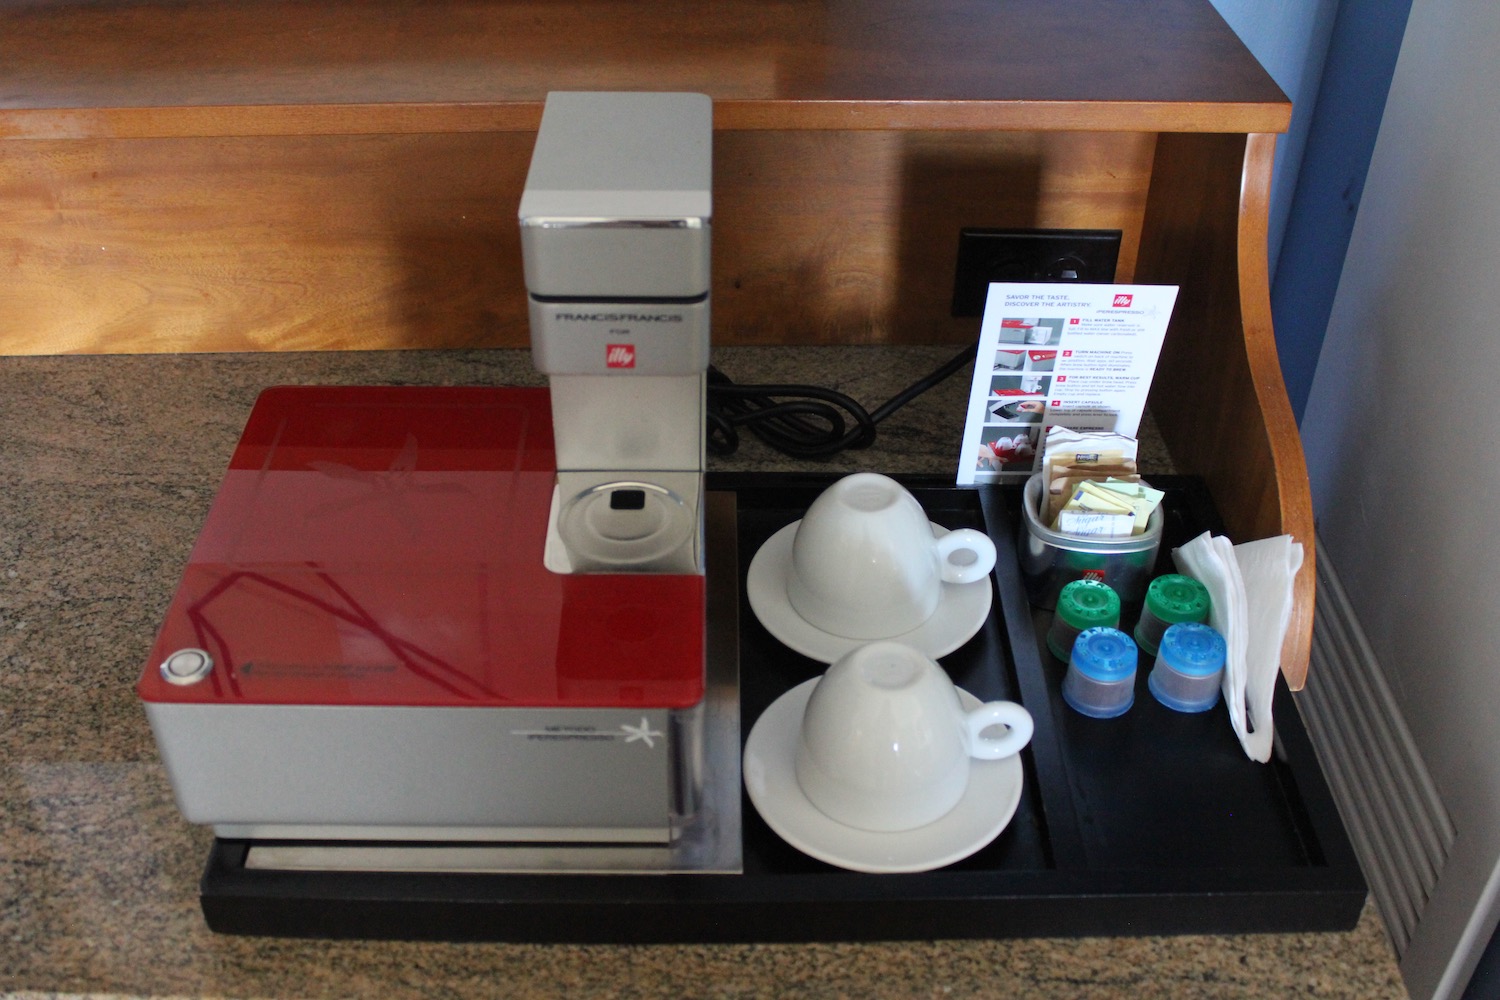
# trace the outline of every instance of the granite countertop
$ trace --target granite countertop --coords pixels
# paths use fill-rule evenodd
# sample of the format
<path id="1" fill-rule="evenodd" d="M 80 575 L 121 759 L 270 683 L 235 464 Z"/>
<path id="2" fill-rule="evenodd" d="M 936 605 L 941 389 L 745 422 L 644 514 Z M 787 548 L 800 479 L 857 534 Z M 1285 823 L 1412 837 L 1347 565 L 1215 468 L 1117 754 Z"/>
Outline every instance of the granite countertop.
<path id="1" fill-rule="evenodd" d="M 0 358 L 0 974 L 4 996 L 75 994 L 256 997 L 697 996 L 1347 997 L 1365 999 L 1406 996 L 1383 929 L 1370 905 L 1351 933 L 791 945 L 605 946 L 332 942 L 226 937 L 209 933 L 199 912 L 196 888 L 212 835 L 180 820 L 133 685 L 257 392 L 274 384 L 541 384 L 523 351 Z M 743 348 L 716 352 L 715 363 L 738 381 L 800 381 L 841 388 L 871 407 L 951 356 L 952 348 Z M 960 374 L 883 423 L 875 448 L 812 467 L 824 470 L 946 471 L 956 462 L 967 379 Z M 753 441 L 714 469 L 797 469 Z"/>

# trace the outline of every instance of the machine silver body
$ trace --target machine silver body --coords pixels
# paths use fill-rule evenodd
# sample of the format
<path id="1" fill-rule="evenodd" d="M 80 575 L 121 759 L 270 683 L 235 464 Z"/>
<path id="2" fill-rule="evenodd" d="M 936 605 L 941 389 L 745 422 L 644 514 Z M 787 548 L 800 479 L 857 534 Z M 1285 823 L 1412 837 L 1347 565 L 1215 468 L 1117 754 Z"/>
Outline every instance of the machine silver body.
<path id="1" fill-rule="evenodd" d="M 549 528 L 547 566 L 557 572 L 703 572 L 702 487 L 706 372 L 709 352 L 709 322 L 712 112 L 710 99 L 697 93 L 550 93 L 519 210 L 534 362 L 550 379 L 559 482 Z"/>
<path id="2" fill-rule="evenodd" d="M 715 551 L 733 569 L 734 505 L 704 497 L 704 398 L 708 358 L 712 119 L 709 98 L 692 94 L 558 93 L 548 99 L 519 213 L 535 364 L 549 379 L 554 459 L 532 480 L 522 433 L 516 433 L 516 468 L 450 468 L 410 441 L 411 460 L 349 476 L 337 447 L 268 477 L 249 471 L 259 493 L 221 495 L 225 525 L 198 554 L 235 585 L 187 595 L 158 659 L 182 645 L 201 645 L 202 620 L 229 620 L 222 592 L 273 605 L 306 583 L 299 643 L 283 660 L 320 678 L 368 647 L 390 677 L 425 676 L 441 668 L 500 687 L 513 667 L 521 697 L 365 701 L 342 690 L 305 702 L 279 692 L 259 703 L 250 651 L 213 672 L 214 697 L 189 698 L 164 680 L 142 696 L 185 816 L 227 837 L 252 840 L 248 868 L 545 871 L 738 871 L 741 865 L 738 699 L 734 575 L 705 575 L 705 517 L 713 507 Z M 391 571 L 350 536 L 352 523 L 388 528 L 378 505 L 351 505 L 336 531 L 305 528 L 345 506 L 342 493 L 367 481 L 410 501 L 430 539 Z M 645 659 L 654 678 L 701 677 L 701 700 L 682 703 L 664 683 L 659 702 L 638 702 L 611 670 Z M 265 552 L 293 551 L 298 563 L 333 545 L 338 558 L 287 583 L 263 570 L 261 549 L 230 543 L 264 520 Z M 506 587 L 558 601 L 520 623 L 509 620 Z M 451 590 L 475 604 L 429 607 L 421 598 L 443 573 L 463 578 Z M 478 629 L 464 664 L 414 656 Z M 281 633 L 252 617 L 234 648 L 260 649 Z M 494 522 L 500 534 L 468 550 L 449 551 L 466 526 Z M 380 400 L 348 404 L 399 422 L 408 417 Z M 368 616 L 341 609 L 354 595 L 383 602 Z M 334 597 L 321 598 L 328 563 L 341 567 Z M 272 488 L 292 490 L 291 500 L 276 503 Z M 488 574 L 519 557 L 502 580 Z M 662 602 L 662 592 L 697 598 Z"/>

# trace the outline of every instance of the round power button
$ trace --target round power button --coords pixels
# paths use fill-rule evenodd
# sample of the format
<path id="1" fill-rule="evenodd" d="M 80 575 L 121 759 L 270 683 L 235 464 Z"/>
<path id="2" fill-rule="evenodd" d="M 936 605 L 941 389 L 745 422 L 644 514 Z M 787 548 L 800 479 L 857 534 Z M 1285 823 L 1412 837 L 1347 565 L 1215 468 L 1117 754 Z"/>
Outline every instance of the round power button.
<path id="1" fill-rule="evenodd" d="M 162 663 L 160 668 L 163 678 L 170 683 L 177 685 L 188 685 L 196 683 L 207 677 L 213 667 L 213 660 L 206 651 L 194 648 L 186 648 L 174 652 Z"/>

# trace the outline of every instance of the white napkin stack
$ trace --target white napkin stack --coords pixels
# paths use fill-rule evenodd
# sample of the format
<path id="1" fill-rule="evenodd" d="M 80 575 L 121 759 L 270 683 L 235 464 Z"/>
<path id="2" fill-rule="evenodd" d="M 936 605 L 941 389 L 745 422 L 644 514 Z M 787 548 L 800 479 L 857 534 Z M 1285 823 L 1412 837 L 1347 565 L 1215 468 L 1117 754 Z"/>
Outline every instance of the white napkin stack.
<path id="1" fill-rule="evenodd" d="M 1227 653 L 1222 689 L 1233 727 L 1248 757 L 1259 762 L 1269 761 L 1273 742 L 1272 703 L 1282 644 L 1290 618 L 1293 581 L 1303 561 L 1303 546 L 1287 535 L 1232 546 L 1227 538 L 1205 533 L 1173 551 L 1178 570 L 1201 581 L 1208 590 L 1211 602 L 1210 623 L 1226 639 Z"/>

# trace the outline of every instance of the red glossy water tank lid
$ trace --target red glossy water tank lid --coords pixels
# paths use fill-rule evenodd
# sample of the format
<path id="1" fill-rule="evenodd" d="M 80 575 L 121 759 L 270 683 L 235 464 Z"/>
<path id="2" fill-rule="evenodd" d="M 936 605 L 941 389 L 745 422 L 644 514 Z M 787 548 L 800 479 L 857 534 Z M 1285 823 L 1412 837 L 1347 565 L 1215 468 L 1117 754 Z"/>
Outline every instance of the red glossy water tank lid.
<path id="1" fill-rule="evenodd" d="M 173 703 L 516 707 L 687 707 L 703 697 L 704 583 L 702 576 L 646 574 L 555 575 L 543 566 L 545 532 L 555 473 L 549 397 L 546 389 L 421 387 L 280 387 L 266 390 L 256 403 L 136 689 L 144 701 Z"/>

